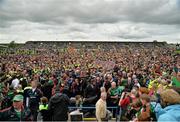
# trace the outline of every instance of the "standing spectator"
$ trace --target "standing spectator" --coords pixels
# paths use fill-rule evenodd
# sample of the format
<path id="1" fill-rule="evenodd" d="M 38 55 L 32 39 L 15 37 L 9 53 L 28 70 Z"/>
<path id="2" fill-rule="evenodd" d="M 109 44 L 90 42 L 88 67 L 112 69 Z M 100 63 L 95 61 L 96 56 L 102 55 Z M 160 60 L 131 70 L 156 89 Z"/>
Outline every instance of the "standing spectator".
<path id="1" fill-rule="evenodd" d="M 81 86 L 80 82 L 78 78 L 76 78 L 73 82 L 71 88 L 71 93 L 72 93 L 71 97 L 75 97 L 77 95 L 81 95 L 81 88 L 80 90 Z"/>
<path id="2" fill-rule="evenodd" d="M 18 76 L 14 76 L 14 80 L 13 78 L 11 85 L 13 88 L 14 89 L 18 88 L 18 86 L 20 82 L 18 78 L 16 77 Z"/>
<path id="3" fill-rule="evenodd" d="M 31 113 L 29 109 L 24 107 L 23 104 L 23 96 L 21 95 L 16 95 L 13 99 L 13 105 L 10 107 L 0 111 L 0 121 L 31 121 L 32 119 Z"/>
<path id="4" fill-rule="evenodd" d="M 146 94 L 142 94 L 140 97 L 140 99 L 142 103 L 142 105 L 143 105 L 140 113 L 137 117 L 138 121 L 150 121 L 151 119 L 150 113 L 151 115 L 150 111 L 151 113 L 150 108 L 151 110 L 150 101 L 150 97 Z"/>
<path id="5" fill-rule="evenodd" d="M 52 121 L 67 121 L 68 119 L 68 106 L 70 103 L 70 101 L 67 95 L 63 93 L 60 93 L 59 87 L 57 87 L 55 93 L 55 95 L 51 97 L 50 101 L 49 102 L 48 108 Z"/>
<path id="6" fill-rule="evenodd" d="M 12 106 L 12 102 L 15 95 L 15 91 L 12 86 L 8 88 L 10 89 L 7 91 L 7 94 L 4 94 L 4 98 L 2 102 L 2 106 L 3 108 L 7 108 L 11 106 Z"/>
<path id="7" fill-rule="evenodd" d="M 104 86 L 107 91 L 111 86 L 111 82 L 109 81 L 107 76 L 106 75 L 104 79 L 103 88 Z"/>
<path id="8" fill-rule="evenodd" d="M 110 87 L 108 91 L 109 99 L 108 97 L 109 101 L 109 104 L 112 106 L 116 106 L 118 103 L 119 97 L 121 93 L 122 90 L 117 86 L 116 87 L 116 82 L 112 82 L 111 85 L 111 89 Z"/>
<path id="9" fill-rule="evenodd" d="M 39 110 L 38 117 L 40 119 L 36 119 L 39 121 L 40 120 L 46 121 L 50 121 L 50 118 L 48 108 L 48 99 L 46 97 L 42 97 L 41 100 L 41 102 L 39 106 Z"/>
<path id="10" fill-rule="evenodd" d="M 44 96 L 48 98 L 48 100 L 49 100 L 52 94 L 53 82 L 54 81 L 50 80 L 48 82 L 47 80 L 41 88 L 42 91 Z"/>
<path id="11" fill-rule="evenodd" d="M 102 91 L 103 92 L 107 92 L 106 91 L 105 87 L 101 87 L 100 90 L 100 92 L 98 94 L 98 98 L 102 97 L 101 96 Z"/>
<path id="12" fill-rule="evenodd" d="M 36 121 L 37 120 L 38 108 L 39 108 L 40 98 L 42 97 L 42 93 L 37 87 L 37 81 L 34 81 L 34 79 L 31 83 L 32 90 L 31 88 L 28 92 L 28 94 L 26 103 L 26 107 L 27 105 L 30 109 L 33 116 L 33 120 Z"/>
<path id="13" fill-rule="evenodd" d="M 2 93 L 0 93 L 0 111 L 2 108 L 1 104 L 2 106 L 2 102 L 4 98 Z"/>
<path id="14" fill-rule="evenodd" d="M 94 103 L 95 104 L 97 100 L 97 97 L 98 93 L 96 93 L 96 86 L 95 88 L 96 81 L 93 79 L 92 78 L 90 82 L 85 89 L 84 98 L 85 96 L 84 101 L 84 103 L 87 105 Z"/>
<path id="15" fill-rule="evenodd" d="M 101 87 L 100 90 L 101 94 L 103 92 L 107 92 L 106 91 L 105 87 Z"/>
<path id="16" fill-rule="evenodd" d="M 130 103 L 134 103 L 132 102 L 136 100 L 138 95 L 138 91 L 134 89 L 132 89 L 130 94 L 126 92 L 123 92 L 119 101 L 120 111 L 120 119 L 125 121 L 129 120 L 127 119 L 130 119 L 125 116 L 127 112 L 128 106 L 129 108 Z"/>
<path id="17" fill-rule="evenodd" d="M 135 100 L 133 103 L 130 104 L 130 105 L 127 112 L 126 116 L 127 116 L 129 120 L 134 120 L 134 118 L 135 118 L 140 114 L 142 106 L 142 101 L 141 103 L 140 99 Z"/>
<path id="18" fill-rule="evenodd" d="M 180 95 L 175 91 L 171 89 L 169 89 L 162 91 L 160 94 L 160 99 L 161 103 L 157 105 L 156 104 L 155 110 L 156 116 L 158 121 L 168 121 L 179 122 L 180 118 L 180 113 L 179 115 L 180 109 Z"/>
<path id="19" fill-rule="evenodd" d="M 24 100 L 24 105 L 26 105 L 26 103 L 29 91 L 32 89 L 31 84 L 32 83 L 28 83 L 26 87 L 24 89 L 24 94 L 23 92 Z"/>
<path id="20" fill-rule="evenodd" d="M 107 115 L 107 109 L 106 100 L 107 96 L 106 92 L 102 92 L 101 94 L 101 98 L 97 101 L 96 106 L 96 117 L 99 122 L 103 121 L 107 121 L 108 120 Z"/>
<path id="21" fill-rule="evenodd" d="M 173 81 L 172 85 L 178 87 L 180 87 L 180 72 L 179 70 L 176 74 L 176 76 L 172 78 L 172 83 Z"/>
<path id="22" fill-rule="evenodd" d="M 127 85 L 125 85 L 125 86 L 127 90 L 127 91 L 132 89 L 133 85 L 133 83 L 131 77 L 128 77 Z"/>
<path id="23" fill-rule="evenodd" d="M 136 87 L 140 88 L 140 83 L 139 85 L 138 79 L 134 79 L 134 86 L 138 86 Z"/>

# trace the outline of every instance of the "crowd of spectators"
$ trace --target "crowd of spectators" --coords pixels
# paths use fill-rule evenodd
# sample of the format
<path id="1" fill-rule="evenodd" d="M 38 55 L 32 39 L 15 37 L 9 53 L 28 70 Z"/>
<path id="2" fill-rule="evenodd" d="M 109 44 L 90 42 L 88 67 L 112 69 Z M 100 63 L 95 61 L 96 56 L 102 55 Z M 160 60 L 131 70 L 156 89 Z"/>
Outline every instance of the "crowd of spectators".
<path id="1" fill-rule="evenodd" d="M 84 106 L 95 106 L 95 105 L 99 98 L 107 97 L 106 101 L 107 106 L 118 106 L 119 108 L 118 115 L 120 120 L 129 121 L 141 121 L 172 120 L 176 121 L 180 120 L 179 111 L 180 113 L 180 70 L 180 57 L 178 54 L 174 54 L 175 49 L 167 46 L 157 46 L 147 47 L 143 45 L 122 46 L 119 48 L 115 48 L 108 50 L 108 51 L 100 48 L 93 50 L 89 50 L 83 47 L 77 51 L 72 45 L 65 49 L 60 49 L 56 46 L 45 46 L 39 45 L 39 48 L 31 49 L 31 46 L 27 49 L 32 52 L 27 54 L 17 49 L 12 53 L 5 53 L 0 55 L 0 120 L 32 120 L 36 121 L 38 119 L 49 120 L 68 120 L 68 106 L 75 106 L 79 107 Z M 17 110 L 23 108 L 21 112 Z M 103 92 L 107 92 L 107 96 Z M 108 44 L 106 49 L 109 49 Z"/>

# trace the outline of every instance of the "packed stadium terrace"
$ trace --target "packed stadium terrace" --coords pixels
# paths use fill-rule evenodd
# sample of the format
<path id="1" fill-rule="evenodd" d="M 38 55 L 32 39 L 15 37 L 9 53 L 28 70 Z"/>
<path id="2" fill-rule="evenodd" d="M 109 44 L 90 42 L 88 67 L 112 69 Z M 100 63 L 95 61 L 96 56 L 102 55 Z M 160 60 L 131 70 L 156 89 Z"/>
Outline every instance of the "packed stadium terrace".
<path id="1" fill-rule="evenodd" d="M 180 117 L 178 113 L 180 112 L 180 58 L 178 53 L 175 53 L 176 48 L 164 42 L 79 42 L 81 41 L 72 42 L 30 41 L 23 44 L 19 44 L 13 47 L 1 49 L 0 64 L 0 121 L 7 121 L 19 120 L 26 121 L 35 120 L 54 121 L 65 121 L 69 119 L 69 115 L 73 115 L 72 113 L 83 115 L 83 119 L 91 118 L 90 120 L 106 121 L 109 120 L 136 121 L 161 121 L 166 120 L 179 121 Z M 73 120 L 78 120 L 77 118 Z"/>
<path id="2" fill-rule="evenodd" d="M 99 48 L 104 49 L 108 49 L 106 48 L 111 49 L 118 48 L 128 46 L 126 45 L 138 47 L 139 45 L 147 47 L 159 46 L 161 47 L 165 45 L 167 45 L 167 43 L 165 42 L 155 42 L 157 41 L 151 42 L 115 42 L 101 41 L 97 42 L 93 41 L 84 41 L 86 42 L 78 41 L 68 41 L 70 42 L 64 41 L 29 41 L 27 42 L 26 42 L 24 46 L 27 47 L 32 47 L 36 48 L 41 45 L 41 46 L 43 45 L 47 47 L 51 47 L 55 46 L 63 48 L 68 48 L 66 47 L 72 46 L 77 49 L 83 48 L 84 47 L 88 49 L 97 49 Z"/>

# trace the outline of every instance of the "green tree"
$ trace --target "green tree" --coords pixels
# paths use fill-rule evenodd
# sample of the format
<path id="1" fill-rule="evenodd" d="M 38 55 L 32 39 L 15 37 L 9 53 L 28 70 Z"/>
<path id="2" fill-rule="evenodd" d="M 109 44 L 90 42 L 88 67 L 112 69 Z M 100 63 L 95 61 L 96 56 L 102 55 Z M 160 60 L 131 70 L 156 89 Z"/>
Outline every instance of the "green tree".
<path id="1" fill-rule="evenodd" d="M 15 41 L 11 41 L 8 46 L 10 48 L 15 48 L 16 46 L 16 45 Z"/>

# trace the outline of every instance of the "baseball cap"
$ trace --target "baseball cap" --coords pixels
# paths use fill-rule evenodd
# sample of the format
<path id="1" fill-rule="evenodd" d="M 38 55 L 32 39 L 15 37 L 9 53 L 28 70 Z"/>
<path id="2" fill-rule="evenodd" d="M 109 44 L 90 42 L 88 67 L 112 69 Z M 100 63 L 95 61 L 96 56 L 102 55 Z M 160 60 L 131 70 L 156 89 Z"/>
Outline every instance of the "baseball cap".
<path id="1" fill-rule="evenodd" d="M 23 101 L 24 97 L 21 95 L 15 95 L 13 99 L 13 101 Z"/>

